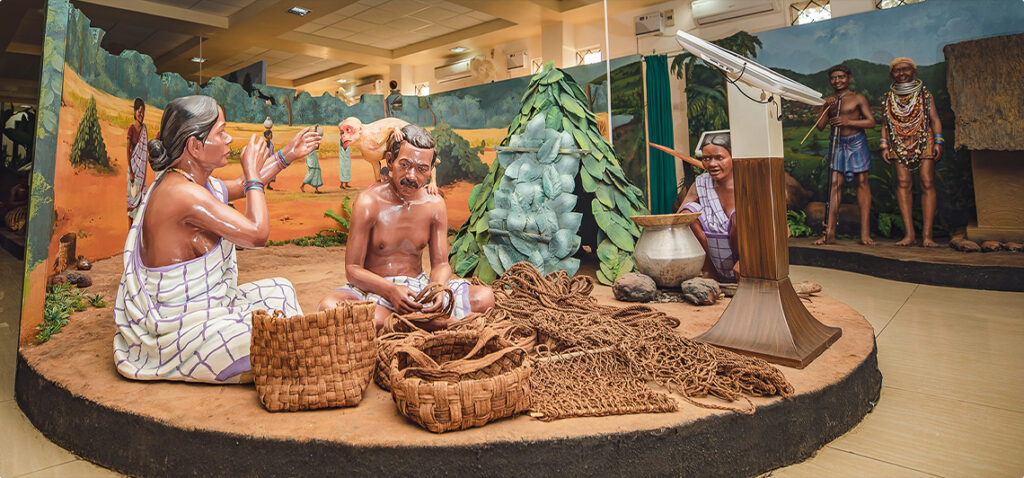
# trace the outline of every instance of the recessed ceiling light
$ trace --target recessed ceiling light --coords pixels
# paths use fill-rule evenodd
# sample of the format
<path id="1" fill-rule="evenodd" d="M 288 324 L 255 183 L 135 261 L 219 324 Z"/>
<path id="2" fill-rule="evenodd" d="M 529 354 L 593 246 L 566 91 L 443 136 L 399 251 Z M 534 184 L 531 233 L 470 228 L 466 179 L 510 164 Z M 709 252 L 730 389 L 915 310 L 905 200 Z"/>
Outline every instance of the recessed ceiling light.
<path id="1" fill-rule="evenodd" d="M 287 10 L 287 13 L 290 13 L 298 16 L 302 16 L 306 15 L 311 12 L 311 10 L 300 7 L 295 6 Z"/>
<path id="2" fill-rule="evenodd" d="M 458 47 L 451 48 L 450 51 L 454 53 L 462 53 L 468 51 L 468 48 L 460 46 L 456 46 Z"/>
<path id="3" fill-rule="evenodd" d="M 195 57 L 191 58 L 191 61 L 197 63 L 203 63 L 207 60 L 205 58 L 199 57 Z"/>
<path id="4" fill-rule="evenodd" d="M 346 83 L 350 80 L 344 79 L 337 79 L 339 80 L 335 80 L 339 83 Z"/>

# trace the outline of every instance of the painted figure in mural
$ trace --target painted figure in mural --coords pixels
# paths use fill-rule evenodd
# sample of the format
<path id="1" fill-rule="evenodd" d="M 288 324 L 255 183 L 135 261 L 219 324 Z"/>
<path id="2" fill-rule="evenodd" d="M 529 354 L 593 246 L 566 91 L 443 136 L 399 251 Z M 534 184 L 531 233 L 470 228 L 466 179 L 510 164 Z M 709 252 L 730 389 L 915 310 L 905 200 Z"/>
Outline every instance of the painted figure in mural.
<path id="1" fill-rule="evenodd" d="M 302 314 L 292 285 L 285 279 L 275 278 L 237 285 L 236 244 L 245 247 L 262 247 L 268 238 L 269 222 L 263 184 L 281 172 L 290 162 L 305 156 L 318 145 L 321 137 L 305 128 L 279 152 L 268 156 L 263 140 L 254 133 L 241 155 L 242 176 L 225 182 L 210 175 L 214 170 L 227 164 L 232 139 L 225 131 L 224 112 L 210 96 L 190 96 L 171 100 L 163 113 L 159 137 L 148 142 L 149 162 L 158 176 L 140 204 L 136 218 L 125 244 L 123 255 L 124 269 L 114 305 L 116 331 L 113 343 L 115 366 L 124 377 L 141 380 L 174 380 L 219 383 L 235 383 L 251 379 L 249 357 L 252 310 L 283 310 L 287 315 Z M 245 197 L 246 212 L 237 211 L 226 203 Z"/>
<path id="2" fill-rule="evenodd" d="M 371 300 L 382 306 L 375 309 L 378 329 L 393 310 L 400 314 L 437 311 L 445 305 L 442 298 L 426 304 L 415 302 L 415 296 L 429 284 L 445 284 L 454 293 L 455 301 L 451 320 L 437 320 L 421 325 L 427 329 L 438 329 L 473 312 L 481 312 L 493 306 L 495 297 L 487 286 L 473 286 L 467 280 L 454 277 L 448 261 L 448 228 L 447 211 L 444 198 L 426 193 L 425 186 L 435 165 L 435 144 L 428 132 L 417 125 L 406 125 L 389 144 L 385 156 L 388 165 L 392 172 L 387 182 L 377 183 L 358 195 L 353 205 L 345 259 L 347 276 L 350 282 L 325 297 L 319 305 L 318 310 L 330 309 L 343 301 Z M 429 251 L 430 265 L 429 277 L 423 270 L 421 257 L 425 248 Z"/>
<path id="3" fill-rule="evenodd" d="M 305 187 L 307 184 L 313 187 L 315 193 L 320 194 L 319 187 L 323 186 L 321 170 L 319 162 L 318 153 L 316 148 L 305 157 L 305 164 L 307 168 L 307 172 L 300 187 L 300 191 L 305 192 Z M 318 134 L 320 134 L 321 130 L 319 125 L 314 126 L 314 131 Z"/>
<path id="4" fill-rule="evenodd" d="M 394 117 L 396 112 L 401 112 L 403 107 L 403 102 L 401 93 L 399 90 L 397 81 L 392 80 L 389 84 L 390 92 L 383 100 L 385 112 L 385 117 L 390 118 Z"/>
<path id="5" fill-rule="evenodd" d="M 700 276 L 726 282 L 735 282 L 739 275 L 739 260 L 736 244 L 736 225 L 733 220 L 735 212 L 735 195 L 730 135 L 728 131 L 706 133 L 700 148 L 700 160 L 706 172 L 698 176 L 687 192 L 683 200 L 683 205 L 678 212 L 697 212 L 702 213 L 697 221 L 691 222 L 690 227 L 706 252 L 706 259 Z"/>
<path id="6" fill-rule="evenodd" d="M 127 205 L 128 223 L 130 228 L 136 214 L 137 209 L 145 192 L 147 173 L 147 155 L 148 131 L 144 123 L 146 106 L 142 98 L 135 98 L 133 109 L 134 122 L 129 126 L 127 133 L 127 153 L 128 163 L 127 186 Z"/>
<path id="7" fill-rule="evenodd" d="M 829 110 L 827 114 L 822 114 L 816 125 L 817 129 L 822 130 L 828 125 L 839 128 L 834 155 L 832 160 L 831 189 L 830 205 L 824 236 L 813 243 L 817 245 L 834 244 L 839 205 L 841 201 L 841 186 L 844 181 L 856 181 L 858 205 L 860 210 L 861 244 L 873 246 L 874 242 L 870 236 L 870 217 L 871 195 L 869 181 L 869 173 L 871 161 L 865 129 L 874 128 L 876 124 L 867 100 L 863 95 L 850 91 L 849 86 L 853 78 L 852 72 L 847 66 L 840 64 L 828 69 L 829 81 L 835 92 L 824 99 L 823 110 Z"/>
<path id="8" fill-rule="evenodd" d="M 349 183 L 351 180 L 351 152 L 349 148 L 344 145 L 344 141 L 342 138 L 339 142 L 339 189 L 351 189 L 352 187 Z M 339 122 L 339 131 L 343 132 L 342 124 Z"/>
<path id="9" fill-rule="evenodd" d="M 364 125 L 358 118 L 350 117 L 338 124 L 341 132 L 341 144 L 343 148 L 350 148 L 353 144 L 359 147 L 361 156 L 370 164 L 377 182 L 387 181 L 386 177 L 380 173 L 382 169 L 381 162 L 384 158 L 388 140 L 391 136 L 397 134 L 400 138 L 402 129 L 410 123 L 396 118 L 386 118 Z M 435 168 L 431 168 L 431 174 L 427 190 L 429 194 L 434 195 L 440 194 L 436 184 L 436 173 Z M 437 157 L 435 164 L 441 160 Z"/>
<path id="10" fill-rule="evenodd" d="M 920 167 L 920 176 L 922 211 L 922 245 L 926 247 L 940 247 L 933 239 L 933 223 L 936 210 L 936 196 L 934 178 L 936 163 L 942 158 L 943 144 L 942 127 L 933 96 L 916 76 L 918 71 L 915 64 L 910 58 L 899 57 L 890 64 L 890 76 L 894 81 L 885 97 L 883 105 L 883 120 L 880 146 L 882 158 L 889 164 L 895 159 L 898 183 L 897 198 L 906 232 L 905 237 L 895 244 L 902 246 L 913 245 L 916 240 L 912 216 L 912 172 Z"/>
<path id="11" fill-rule="evenodd" d="M 265 139 L 268 152 L 267 154 L 274 154 L 273 134 L 270 129 L 266 129 L 263 134 Z M 268 181 L 266 185 L 266 190 L 275 190 L 272 186 L 276 179 L 275 178 Z"/>

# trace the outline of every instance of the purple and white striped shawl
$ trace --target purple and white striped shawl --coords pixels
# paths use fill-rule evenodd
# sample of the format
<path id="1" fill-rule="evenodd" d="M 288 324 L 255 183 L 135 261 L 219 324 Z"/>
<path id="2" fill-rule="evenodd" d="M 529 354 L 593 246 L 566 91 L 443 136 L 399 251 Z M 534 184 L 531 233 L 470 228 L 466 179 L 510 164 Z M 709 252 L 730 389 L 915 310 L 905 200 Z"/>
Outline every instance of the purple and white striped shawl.
<path id="1" fill-rule="evenodd" d="M 733 269 L 738 257 L 731 248 L 729 241 L 729 232 L 733 215 L 726 215 L 714 186 L 713 179 L 709 173 L 704 173 L 696 177 L 695 183 L 698 195 L 698 202 L 692 202 L 685 205 L 682 209 L 702 213 L 698 219 L 708 241 L 708 254 L 713 265 L 721 277 L 731 280 L 735 280 Z"/>
<path id="2" fill-rule="evenodd" d="M 141 380 L 174 380 L 219 383 L 238 383 L 242 373 L 250 370 L 249 355 L 251 332 L 251 313 L 255 310 L 282 310 L 289 316 L 302 313 L 293 287 L 287 279 L 275 278 L 237 285 L 235 245 L 222 238 L 210 252 L 189 261 L 162 267 L 148 267 L 142 261 L 142 225 L 147 204 L 152 192 L 161 181 L 159 176 L 141 201 L 136 219 L 130 229 L 123 254 L 124 268 L 114 307 L 114 317 L 117 328 L 113 343 L 115 366 L 124 377 Z M 227 190 L 222 181 L 211 177 L 205 187 L 222 201 L 227 202 Z"/>

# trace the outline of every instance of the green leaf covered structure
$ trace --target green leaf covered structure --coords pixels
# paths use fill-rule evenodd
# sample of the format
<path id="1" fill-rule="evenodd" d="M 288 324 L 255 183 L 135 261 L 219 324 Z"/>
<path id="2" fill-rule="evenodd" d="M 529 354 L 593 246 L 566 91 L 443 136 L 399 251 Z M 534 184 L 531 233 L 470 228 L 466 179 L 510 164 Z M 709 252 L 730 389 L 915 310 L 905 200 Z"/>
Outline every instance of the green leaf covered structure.
<path id="1" fill-rule="evenodd" d="M 470 217 L 453 238 L 449 260 L 456 274 L 466 277 L 473 276 L 489 283 L 515 262 L 530 261 L 543 273 L 561 269 L 575 275 L 580 261 L 574 257 L 584 239 L 579 236 L 586 212 L 597 223 L 593 240 L 601 264 L 596 275 L 602 283 L 610 284 L 621 274 L 633 271 L 635 267 L 631 255 L 641 230 L 628 218 L 648 213 L 641 190 L 628 181 L 607 139 L 600 134 L 595 116 L 587 107 L 587 99 L 582 89 L 566 73 L 549 65 L 532 78 L 522 100 L 520 114 L 513 118 L 496 160 L 491 165 L 482 183 L 474 187 L 469 198 Z"/>

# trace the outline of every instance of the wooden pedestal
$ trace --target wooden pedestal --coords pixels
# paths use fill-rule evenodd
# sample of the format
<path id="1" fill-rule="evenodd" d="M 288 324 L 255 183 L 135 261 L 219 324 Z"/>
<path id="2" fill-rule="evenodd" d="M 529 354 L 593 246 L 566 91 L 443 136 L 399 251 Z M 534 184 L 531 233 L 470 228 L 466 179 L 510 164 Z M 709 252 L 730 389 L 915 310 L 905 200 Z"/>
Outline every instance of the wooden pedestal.
<path id="1" fill-rule="evenodd" d="M 695 339 L 740 352 L 762 357 L 768 361 L 798 368 L 805 367 L 840 337 L 843 330 L 823 325 L 808 312 L 796 294 L 788 277 L 789 258 L 788 254 L 784 170 L 782 157 L 733 159 L 737 210 L 734 219 L 737 228 L 741 278 L 735 296 L 717 323 L 709 330 Z"/>

